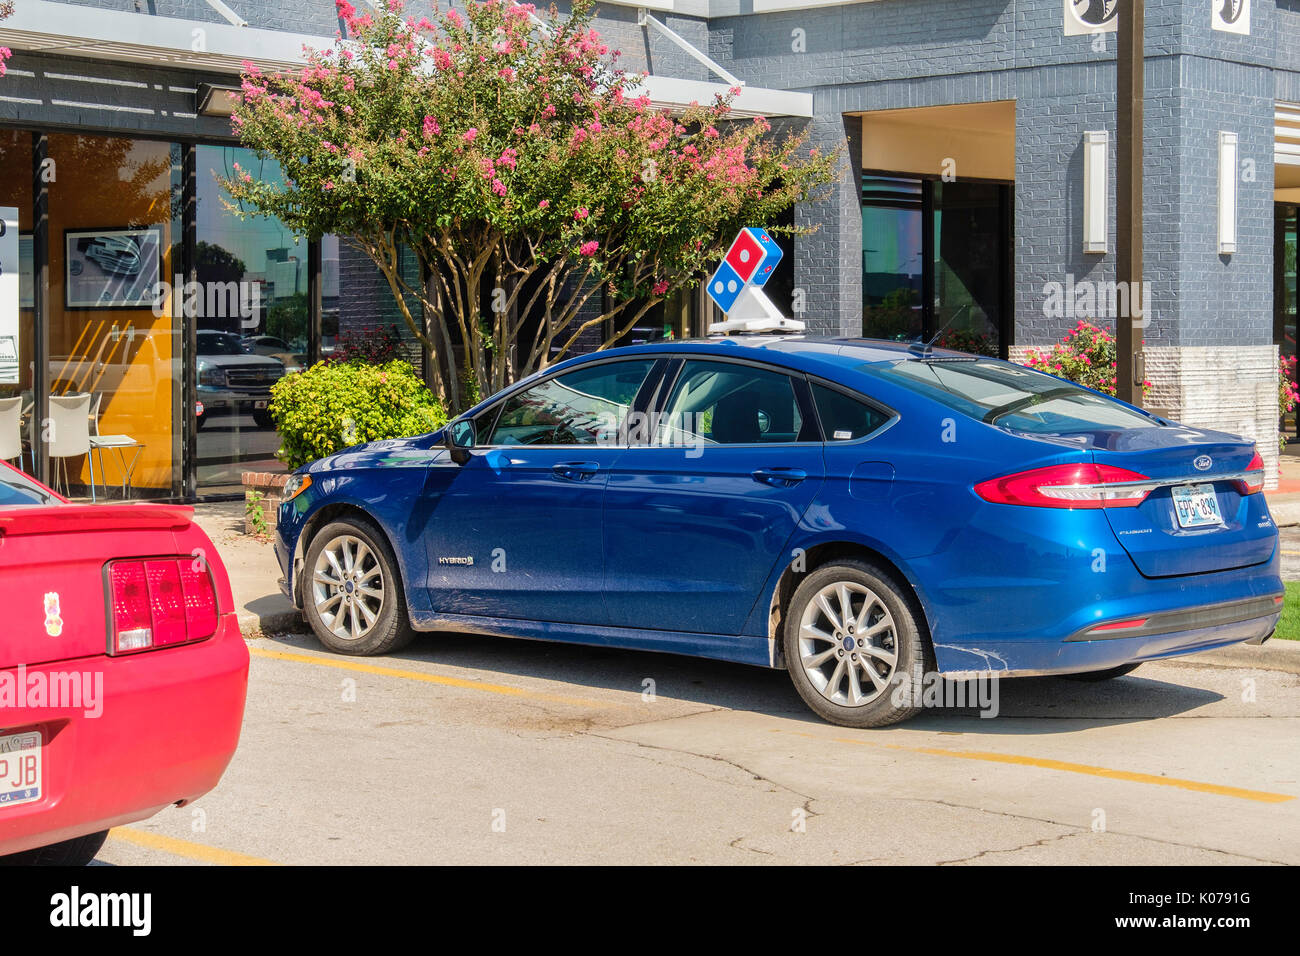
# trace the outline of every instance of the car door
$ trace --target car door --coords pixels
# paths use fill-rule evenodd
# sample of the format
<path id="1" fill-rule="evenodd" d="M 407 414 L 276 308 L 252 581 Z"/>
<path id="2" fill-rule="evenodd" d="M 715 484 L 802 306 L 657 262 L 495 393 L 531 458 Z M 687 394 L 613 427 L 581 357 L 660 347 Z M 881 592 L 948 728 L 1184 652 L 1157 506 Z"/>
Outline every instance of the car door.
<path id="1" fill-rule="evenodd" d="M 804 379 L 775 368 L 739 361 L 692 359 L 682 361 L 665 379 L 653 444 L 631 447 L 615 464 L 605 495 L 605 595 L 612 625 L 703 633 L 738 635 L 775 563 L 787 560 L 787 544 L 798 522 L 815 498 L 825 476 L 819 426 Z"/>
<path id="2" fill-rule="evenodd" d="M 426 492 L 431 498 L 426 537 L 428 552 L 428 591 L 432 612 L 592 625 L 606 622 L 602 594 L 602 498 L 611 468 L 626 448 L 622 434 L 630 408 L 655 362 L 654 358 L 613 360 L 583 365 L 508 396 L 473 420 L 478 433 L 464 465 L 443 454 L 431 465 Z"/>

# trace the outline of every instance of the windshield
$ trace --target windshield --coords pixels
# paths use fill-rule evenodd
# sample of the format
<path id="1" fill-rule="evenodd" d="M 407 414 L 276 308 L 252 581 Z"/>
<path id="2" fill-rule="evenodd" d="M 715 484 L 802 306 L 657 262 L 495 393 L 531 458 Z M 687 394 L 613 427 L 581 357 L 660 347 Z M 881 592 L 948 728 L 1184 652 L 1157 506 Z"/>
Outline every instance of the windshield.
<path id="1" fill-rule="evenodd" d="M 196 335 L 196 347 L 199 355 L 243 355 L 247 353 L 242 344 L 240 338 L 232 334 L 210 333 Z"/>
<path id="2" fill-rule="evenodd" d="M 968 361 L 940 361 L 906 361 L 891 365 L 871 364 L 860 366 L 860 370 L 933 399 L 958 412 L 987 423 L 1024 432 L 1040 434 L 1065 434 L 1105 430 L 1154 427 L 1153 419 L 1110 398 L 1049 375 L 1016 365 L 988 360 Z"/>
<path id="3" fill-rule="evenodd" d="M 5 468 L 0 470 L 0 508 L 55 504 L 59 501 L 25 475 L 15 470 Z"/>

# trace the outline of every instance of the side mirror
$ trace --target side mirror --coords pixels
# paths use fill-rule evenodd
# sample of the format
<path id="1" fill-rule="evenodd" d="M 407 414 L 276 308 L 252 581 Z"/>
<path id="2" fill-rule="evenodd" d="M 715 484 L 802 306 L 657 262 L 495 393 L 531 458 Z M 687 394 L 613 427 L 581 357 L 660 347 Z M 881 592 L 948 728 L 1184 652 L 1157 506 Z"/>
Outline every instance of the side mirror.
<path id="1" fill-rule="evenodd" d="M 474 423 L 470 420 L 459 420 L 448 425 L 444 431 L 444 444 L 449 449 L 452 460 L 460 465 L 466 464 L 471 458 L 469 450 L 475 446 L 476 440 L 476 429 Z"/>

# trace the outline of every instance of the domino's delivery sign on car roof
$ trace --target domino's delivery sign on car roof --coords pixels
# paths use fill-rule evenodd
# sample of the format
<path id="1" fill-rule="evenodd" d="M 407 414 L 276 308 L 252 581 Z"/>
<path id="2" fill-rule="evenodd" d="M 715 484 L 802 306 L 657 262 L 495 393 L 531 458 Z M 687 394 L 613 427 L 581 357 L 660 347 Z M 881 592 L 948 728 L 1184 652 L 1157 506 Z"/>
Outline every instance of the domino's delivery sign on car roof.
<path id="1" fill-rule="evenodd" d="M 753 226 L 741 230 L 727 251 L 723 261 L 708 282 L 706 291 L 728 318 L 728 322 L 715 324 L 709 331 L 759 331 L 775 329 L 801 330 L 804 324 L 785 318 L 761 290 L 770 278 L 783 255 L 779 246 L 765 230 Z"/>

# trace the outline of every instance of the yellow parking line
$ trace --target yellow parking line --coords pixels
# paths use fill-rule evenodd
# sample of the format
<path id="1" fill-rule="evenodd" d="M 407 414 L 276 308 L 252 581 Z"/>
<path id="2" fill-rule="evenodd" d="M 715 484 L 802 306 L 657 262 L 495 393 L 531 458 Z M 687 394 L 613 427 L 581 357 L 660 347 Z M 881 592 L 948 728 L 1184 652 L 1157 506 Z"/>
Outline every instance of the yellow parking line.
<path id="1" fill-rule="evenodd" d="M 416 671 L 377 666 L 343 658 L 333 658 L 250 647 L 250 655 L 271 659 L 298 662 L 381 676 L 393 677 L 458 688 L 511 696 L 589 707 L 608 708 L 625 706 L 620 703 L 537 692 L 521 688 Z"/>
<path id="2" fill-rule="evenodd" d="M 1281 555 L 1292 556 L 1296 556 L 1300 555 L 1300 551 L 1290 550 L 1281 550 Z"/>
<path id="3" fill-rule="evenodd" d="M 1042 758 L 992 752 L 954 750 L 943 748 L 910 746 L 857 739 L 837 737 L 831 738 L 834 742 L 902 751 L 921 754 L 1035 767 L 1065 772 L 1089 775 L 1130 782 L 1169 787 L 1265 803 L 1283 803 L 1295 799 L 1294 795 L 1266 792 L 1143 773 L 1133 772 Z M 773 732 L 794 734 L 812 739 L 827 739 L 808 734 L 774 728 Z"/>
<path id="4" fill-rule="evenodd" d="M 144 848 L 162 851 L 177 856 L 217 865 L 232 866 L 279 866 L 275 862 L 261 858 L 197 843 L 182 840 L 151 832 L 146 832 L 124 827 L 110 829 L 109 836 Z"/>

